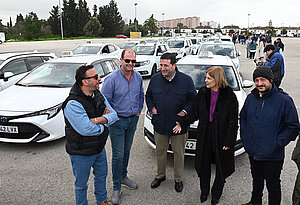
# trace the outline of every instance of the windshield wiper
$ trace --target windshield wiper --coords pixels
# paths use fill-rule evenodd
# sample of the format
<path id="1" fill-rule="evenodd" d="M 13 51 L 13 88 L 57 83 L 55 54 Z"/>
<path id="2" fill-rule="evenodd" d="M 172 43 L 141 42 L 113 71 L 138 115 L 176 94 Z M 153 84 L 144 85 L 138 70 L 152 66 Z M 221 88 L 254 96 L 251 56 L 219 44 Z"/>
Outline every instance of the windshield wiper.
<path id="1" fill-rule="evenodd" d="M 23 86 L 32 87 L 51 87 L 60 88 L 63 86 L 57 85 L 50 85 L 36 84 L 28 84 Z"/>

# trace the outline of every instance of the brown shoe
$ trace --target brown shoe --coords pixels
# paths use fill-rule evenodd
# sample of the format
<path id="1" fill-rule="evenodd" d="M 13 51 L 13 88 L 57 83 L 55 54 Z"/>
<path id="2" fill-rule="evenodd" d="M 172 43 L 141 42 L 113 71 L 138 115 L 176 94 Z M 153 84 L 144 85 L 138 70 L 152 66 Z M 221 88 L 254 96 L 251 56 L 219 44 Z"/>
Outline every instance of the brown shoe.
<path id="1" fill-rule="evenodd" d="M 241 205 L 254 205 L 250 202 L 246 203 Z"/>
<path id="2" fill-rule="evenodd" d="M 110 205 L 112 204 L 108 201 L 109 199 L 107 197 L 107 199 L 103 201 L 100 205 Z"/>

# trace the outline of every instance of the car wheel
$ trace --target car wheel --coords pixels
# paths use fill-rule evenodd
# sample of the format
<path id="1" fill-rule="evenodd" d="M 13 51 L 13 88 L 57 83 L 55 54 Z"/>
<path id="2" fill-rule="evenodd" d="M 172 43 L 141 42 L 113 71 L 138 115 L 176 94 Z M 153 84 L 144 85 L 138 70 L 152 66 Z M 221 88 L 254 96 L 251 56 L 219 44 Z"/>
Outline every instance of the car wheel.
<path id="1" fill-rule="evenodd" d="M 0 44 L 2 44 L 2 41 L 0 39 Z"/>
<path id="2" fill-rule="evenodd" d="M 157 67 L 155 63 L 152 68 L 151 75 L 151 76 L 157 72 Z"/>

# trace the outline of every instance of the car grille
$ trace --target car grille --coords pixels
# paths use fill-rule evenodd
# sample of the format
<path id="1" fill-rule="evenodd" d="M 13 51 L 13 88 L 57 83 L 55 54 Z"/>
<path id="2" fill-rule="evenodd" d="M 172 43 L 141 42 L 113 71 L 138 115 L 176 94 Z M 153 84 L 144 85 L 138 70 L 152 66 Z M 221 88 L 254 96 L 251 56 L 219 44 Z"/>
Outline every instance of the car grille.
<path id="1" fill-rule="evenodd" d="M 27 139 L 31 138 L 37 134 L 41 134 L 49 136 L 49 135 L 50 134 L 46 133 L 38 127 L 32 124 L 28 123 L 3 123 L 5 124 L 0 124 L 0 125 L 7 126 L 17 126 L 18 128 L 18 133 L 4 133 L 0 132 L 0 138 L 15 139 Z"/>

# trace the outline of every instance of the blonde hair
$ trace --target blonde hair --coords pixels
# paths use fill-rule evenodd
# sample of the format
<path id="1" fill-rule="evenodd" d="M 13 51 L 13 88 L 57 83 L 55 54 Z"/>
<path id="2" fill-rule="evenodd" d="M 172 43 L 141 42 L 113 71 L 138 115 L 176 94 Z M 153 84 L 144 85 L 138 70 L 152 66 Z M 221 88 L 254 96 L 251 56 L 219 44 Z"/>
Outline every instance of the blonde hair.
<path id="1" fill-rule="evenodd" d="M 210 77 L 214 78 L 215 82 L 216 82 L 216 86 L 219 88 L 224 88 L 228 86 L 228 82 L 227 84 L 225 73 L 223 69 L 221 68 L 223 67 L 217 66 L 213 66 L 211 67 L 206 70 L 206 75 L 207 73 Z"/>

